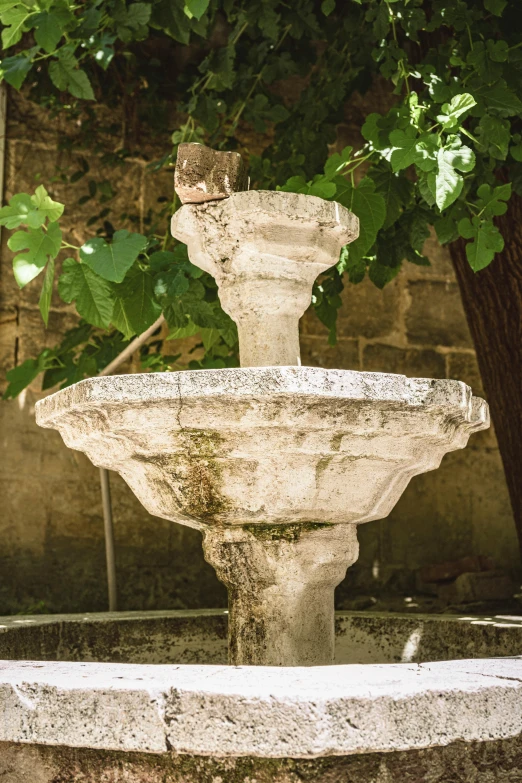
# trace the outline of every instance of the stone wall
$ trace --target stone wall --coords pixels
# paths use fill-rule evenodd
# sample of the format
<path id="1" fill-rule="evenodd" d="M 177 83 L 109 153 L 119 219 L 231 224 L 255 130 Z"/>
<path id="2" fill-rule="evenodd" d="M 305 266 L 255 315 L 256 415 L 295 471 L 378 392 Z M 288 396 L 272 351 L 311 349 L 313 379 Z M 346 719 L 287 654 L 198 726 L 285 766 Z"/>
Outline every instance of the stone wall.
<path id="1" fill-rule="evenodd" d="M 0 464 L 3 510 L 0 520 L 0 614 L 30 610 L 43 601 L 47 610 L 58 612 L 106 609 L 103 528 L 98 472 L 83 455 L 65 448 L 57 432 L 38 429 L 34 422 L 34 404 L 39 392 L 35 386 L 14 401 L 0 403 L 2 453 Z M 519 573 L 518 549 L 502 467 L 493 431 L 473 435 L 468 449 L 445 456 L 440 470 L 415 478 L 388 519 L 360 526 L 361 556 L 340 589 L 340 602 L 355 590 L 366 592 L 383 586 L 404 588 L 417 567 L 471 554 L 491 555 L 501 567 Z M 326 332 L 313 314 L 307 314 L 302 321 L 303 364 L 399 373 L 413 376 L 458 378 L 470 384 L 476 394 L 482 394 L 480 377 L 448 254 L 431 239 L 425 248 L 433 264 L 428 269 L 409 265 L 382 293 L 367 282 L 345 289 L 337 346 L 328 347 Z M 121 609 L 190 608 L 224 606 L 226 592 L 202 557 L 199 532 L 149 516 L 117 475 L 111 474 Z M 100 157 L 85 151 L 64 152 L 56 149 L 64 131 L 61 120 L 41 122 L 24 103 L 12 98 L 7 136 L 6 194 L 33 189 L 41 181 L 67 205 L 69 241 L 79 245 L 91 230 L 85 226 L 93 206 L 77 203 L 88 192 L 87 179 L 114 179 L 112 165 L 100 163 Z M 4 371 L 56 343 L 63 331 L 76 321 L 70 308 L 54 298 L 48 329 L 44 329 L 38 309 L 39 280 L 19 292 L 12 275 L 4 231 L 1 244 L 0 363 Z M 120 227 L 122 219 L 139 228 L 157 206 L 158 197 L 170 194 L 172 171 L 153 173 L 142 159 L 130 157 L 118 168 L 116 197 L 110 202 L 111 218 Z M 92 173 L 71 186 L 55 170 L 67 175 L 77 169 L 80 155 L 88 160 Z"/>

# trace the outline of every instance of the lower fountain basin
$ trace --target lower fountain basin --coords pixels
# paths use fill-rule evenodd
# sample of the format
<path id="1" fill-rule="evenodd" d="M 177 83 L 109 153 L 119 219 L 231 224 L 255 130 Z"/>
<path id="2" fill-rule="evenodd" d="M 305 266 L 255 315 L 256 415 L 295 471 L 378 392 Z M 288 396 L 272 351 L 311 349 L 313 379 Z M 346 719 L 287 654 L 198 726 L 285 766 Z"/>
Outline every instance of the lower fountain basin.
<path id="1" fill-rule="evenodd" d="M 446 452 L 464 447 L 471 433 L 489 426 L 487 403 L 475 397 L 464 383 L 449 380 L 409 379 L 404 376 L 302 367 L 260 367 L 91 378 L 37 402 L 36 417 L 39 425 L 58 429 L 69 447 L 85 452 L 95 465 L 118 471 L 151 514 L 200 528 L 228 525 L 326 523 L 360 523 L 387 516 L 414 475 L 436 468 Z"/>
<path id="2" fill-rule="evenodd" d="M 221 665 L 226 655 L 226 613 L 220 610 L 201 612 L 158 612 L 1 618 L 0 656 L 7 659 L 0 664 L 0 775 L 7 783 L 52 782 L 171 783 L 293 783 L 300 781 L 331 783 L 429 781 L 515 783 L 522 778 L 521 754 L 522 708 L 522 658 L 516 656 L 522 640 L 522 618 L 502 617 L 486 618 L 338 613 L 336 618 L 337 666 L 299 668 L 232 667 Z"/>

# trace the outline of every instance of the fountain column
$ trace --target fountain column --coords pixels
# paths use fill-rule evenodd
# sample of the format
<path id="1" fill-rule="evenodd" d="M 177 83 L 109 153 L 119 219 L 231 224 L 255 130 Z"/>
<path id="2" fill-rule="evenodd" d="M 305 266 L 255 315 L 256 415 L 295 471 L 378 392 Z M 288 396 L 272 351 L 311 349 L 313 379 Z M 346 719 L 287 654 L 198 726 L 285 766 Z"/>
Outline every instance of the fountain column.
<path id="1" fill-rule="evenodd" d="M 234 665 L 302 666 L 332 664 L 334 660 L 335 629 L 334 624 L 334 589 L 344 578 L 347 568 L 358 559 L 358 545 L 355 525 L 253 525 L 241 528 L 208 529 L 204 535 L 204 557 L 214 567 L 219 578 L 229 589 L 229 662 Z"/>

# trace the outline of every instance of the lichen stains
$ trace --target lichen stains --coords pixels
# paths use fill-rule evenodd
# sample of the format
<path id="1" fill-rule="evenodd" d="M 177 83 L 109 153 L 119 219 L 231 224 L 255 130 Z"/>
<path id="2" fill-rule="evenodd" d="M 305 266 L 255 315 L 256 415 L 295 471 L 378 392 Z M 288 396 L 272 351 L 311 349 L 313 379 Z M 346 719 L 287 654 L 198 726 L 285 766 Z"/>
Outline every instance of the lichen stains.
<path id="1" fill-rule="evenodd" d="M 189 429 L 184 428 L 182 433 L 182 437 L 185 444 L 185 452 L 183 456 L 183 468 L 182 475 L 178 475 L 182 497 L 182 508 L 183 512 L 199 520 L 209 523 L 216 520 L 217 516 L 228 509 L 229 503 L 222 493 L 222 470 L 217 455 L 224 439 L 218 432 L 209 430 Z"/>
<path id="2" fill-rule="evenodd" d="M 271 525 L 267 524 L 252 524 L 244 525 L 243 529 L 255 536 L 258 540 L 265 541 L 281 541 L 296 542 L 300 539 L 301 535 L 320 529 L 331 527 L 332 523 L 307 522 L 303 523 Z"/>

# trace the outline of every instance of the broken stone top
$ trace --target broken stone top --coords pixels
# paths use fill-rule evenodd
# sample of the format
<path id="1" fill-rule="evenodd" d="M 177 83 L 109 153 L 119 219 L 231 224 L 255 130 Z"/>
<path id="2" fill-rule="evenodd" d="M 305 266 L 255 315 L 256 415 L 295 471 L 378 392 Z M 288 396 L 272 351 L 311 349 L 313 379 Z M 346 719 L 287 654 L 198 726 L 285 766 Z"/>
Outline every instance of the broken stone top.
<path id="1" fill-rule="evenodd" d="M 248 190 L 248 180 L 246 167 L 239 153 L 213 150 L 199 143 L 181 143 L 178 148 L 175 176 L 175 190 L 182 204 L 191 203 L 202 203 L 226 198 L 235 192 Z"/>
<path id="2" fill-rule="evenodd" d="M 298 320 L 310 304 L 313 284 L 318 275 L 338 262 L 341 248 L 359 237 L 358 218 L 340 204 L 309 195 L 269 191 L 242 191 L 244 184 L 241 159 L 236 153 L 215 152 L 200 145 L 180 145 L 176 170 L 176 190 L 184 204 L 173 216 L 171 229 L 174 237 L 187 244 L 191 262 L 213 275 L 219 287 L 221 304 L 238 326 L 241 366 L 294 366 L 300 364 Z"/>

